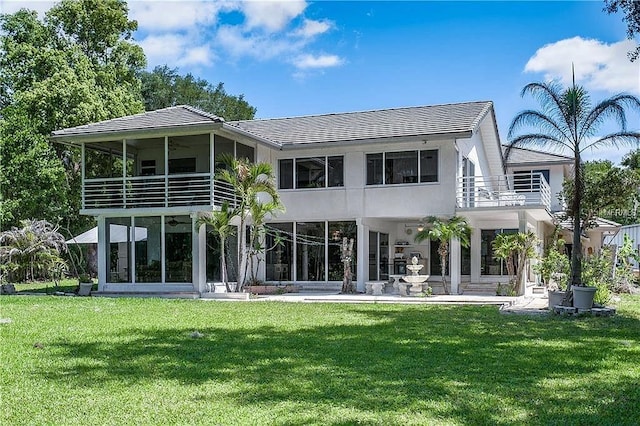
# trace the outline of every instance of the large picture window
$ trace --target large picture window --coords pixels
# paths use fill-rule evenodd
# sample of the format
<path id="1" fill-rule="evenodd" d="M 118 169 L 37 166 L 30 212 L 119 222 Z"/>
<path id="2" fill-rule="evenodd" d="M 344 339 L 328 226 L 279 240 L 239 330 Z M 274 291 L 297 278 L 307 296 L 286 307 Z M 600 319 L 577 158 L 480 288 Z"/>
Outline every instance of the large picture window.
<path id="1" fill-rule="evenodd" d="M 343 156 L 322 156 L 320 157 L 314 157 L 291 159 L 285 159 L 279 160 L 278 172 L 279 189 L 302 189 L 315 188 L 338 187 L 344 186 L 344 160 Z"/>
<path id="2" fill-rule="evenodd" d="M 367 185 L 382 185 L 438 182 L 438 150 L 418 150 L 413 151 L 404 151 L 366 154 L 366 181 Z"/>
<path id="3" fill-rule="evenodd" d="M 298 222 L 270 223 L 267 227 L 265 243 L 266 251 L 265 255 L 266 263 L 266 281 L 309 281 L 313 282 L 334 281 L 343 281 L 344 267 L 341 256 L 341 246 L 343 238 L 354 239 L 352 267 L 352 278 L 356 280 L 356 273 L 357 227 L 355 221 L 322 221 L 320 222 Z"/>

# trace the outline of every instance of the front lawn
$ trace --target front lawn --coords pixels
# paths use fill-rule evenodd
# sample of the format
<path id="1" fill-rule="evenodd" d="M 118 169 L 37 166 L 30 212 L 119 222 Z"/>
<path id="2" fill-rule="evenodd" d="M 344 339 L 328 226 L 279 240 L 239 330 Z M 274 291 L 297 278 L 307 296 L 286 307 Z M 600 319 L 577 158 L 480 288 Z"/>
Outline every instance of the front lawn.
<path id="1" fill-rule="evenodd" d="M 640 298 L 625 297 L 613 318 L 588 318 L 532 317 L 500 314 L 496 307 L 366 304 L 352 305 L 261 302 L 245 303 L 180 300 L 4 296 L 0 298 L 1 424 L 210 424 L 291 425 L 398 424 L 638 424 L 640 404 Z"/>
<path id="2" fill-rule="evenodd" d="M 55 283 L 50 281 L 38 281 L 14 284 L 17 293 L 36 293 L 53 294 L 56 292 L 60 292 L 71 293 L 75 292 L 78 286 L 78 278 L 70 278 L 68 279 L 64 279 L 59 282 L 58 286 L 55 286 Z"/>

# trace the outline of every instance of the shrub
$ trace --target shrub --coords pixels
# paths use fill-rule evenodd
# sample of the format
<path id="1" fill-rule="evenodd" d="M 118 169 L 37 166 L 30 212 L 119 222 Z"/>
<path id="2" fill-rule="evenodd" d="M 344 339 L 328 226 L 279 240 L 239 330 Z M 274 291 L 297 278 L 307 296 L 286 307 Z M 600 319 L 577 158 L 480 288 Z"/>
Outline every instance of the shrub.
<path id="1" fill-rule="evenodd" d="M 605 305 L 611 300 L 611 291 L 607 282 L 601 281 L 597 281 L 591 284 L 597 288 L 594 297 L 594 304 Z"/>

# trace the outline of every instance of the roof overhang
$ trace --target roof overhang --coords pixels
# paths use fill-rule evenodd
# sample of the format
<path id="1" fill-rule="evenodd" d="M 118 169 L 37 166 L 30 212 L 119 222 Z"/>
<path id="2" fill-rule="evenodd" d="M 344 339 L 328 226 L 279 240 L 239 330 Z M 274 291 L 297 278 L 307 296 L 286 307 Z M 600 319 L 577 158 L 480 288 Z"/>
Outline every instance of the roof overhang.
<path id="1" fill-rule="evenodd" d="M 158 127 L 147 129 L 129 129 L 120 131 L 112 132 L 76 133 L 78 134 L 57 134 L 54 131 L 49 138 L 54 142 L 72 146 L 90 142 L 102 142 L 126 139 L 149 138 L 190 134 L 207 133 L 221 128 L 224 123 L 215 123 L 207 120 L 207 122 L 191 123 L 187 125 Z"/>

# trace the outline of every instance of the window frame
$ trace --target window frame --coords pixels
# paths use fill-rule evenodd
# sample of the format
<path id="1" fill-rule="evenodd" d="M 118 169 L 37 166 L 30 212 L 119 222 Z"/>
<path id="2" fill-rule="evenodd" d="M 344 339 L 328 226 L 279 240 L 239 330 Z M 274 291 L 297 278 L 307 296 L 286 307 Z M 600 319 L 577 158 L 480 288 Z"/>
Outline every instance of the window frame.
<path id="1" fill-rule="evenodd" d="M 345 188 L 345 178 L 344 174 L 345 170 L 345 161 L 343 153 L 336 155 L 315 155 L 302 157 L 278 158 L 278 190 L 312 190 L 336 188 Z M 311 160 L 312 159 L 320 159 L 324 164 L 323 185 L 315 187 L 298 187 L 298 162 Z M 334 160 L 340 159 L 342 166 L 342 178 L 340 179 L 341 185 L 330 185 L 329 166 L 330 159 L 336 161 Z M 287 162 L 287 167 L 291 167 L 291 187 L 282 187 L 282 177 L 283 163 Z"/>
<path id="2" fill-rule="evenodd" d="M 436 184 L 440 184 L 440 161 L 439 148 L 434 148 L 432 149 L 412 149 L 393 151 L 371 152 L 365 154 L 365 186 L 380 186 L 403 185 L 413 185 Z M 415 182 L 387 182 L 388 178 L 387 173 L 387 155 L 397 153 L 415 153 L 417 167 L 415 175 Z M 422 155 L 427 152 L 434 152 L 436 157 L 435 160 L 436 167 L 435 180 L 423 180 L 423 176 L 430 176 L 428 175 L 424 175 L 422 171 L 421 159 Z M 374 160 L 373 156 L 379 156 L 382 155 L 382 178 L 377 180 L 382 182 L 368 183 L 376 181 L 369 174 L 369 162 Z"/>

